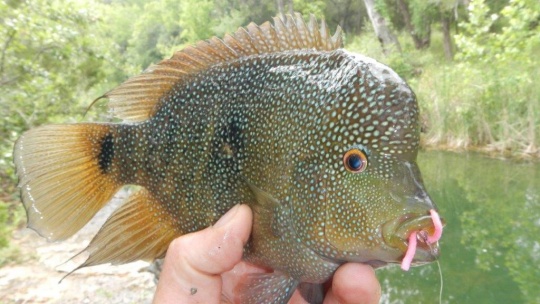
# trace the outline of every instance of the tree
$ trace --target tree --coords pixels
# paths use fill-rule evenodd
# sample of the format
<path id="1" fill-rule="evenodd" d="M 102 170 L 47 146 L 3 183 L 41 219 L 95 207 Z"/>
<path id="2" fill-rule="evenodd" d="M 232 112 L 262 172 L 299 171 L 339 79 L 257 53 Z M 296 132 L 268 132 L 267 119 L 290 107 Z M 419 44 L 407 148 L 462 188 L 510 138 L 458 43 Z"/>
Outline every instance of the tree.
<path id="1" fill-rule="evenodd" d="M 458 14 L 460 13 L 460 8 L 463 8 L 465 0 L 437 0 L 434 4 L 437 8 L 442 31 L 443 35 L 443 49 L 447 60 L 452 60 L 454 55 L 454 51 L 453 40 L 451 32 L 451 27 L 456 24 Z"/>
<path id="2" fill-rule="evenodd" d="M 407 30 L 411 36 L 415 45 L 415 49 L 423 49 L 429 47 L 431 40 L 431 19 L 425 8 L 429 6 L 425 1 L 421 1 L 422 4 L 415 3 L 417 6 L 414 8 L 420 8 L 422 18 L 418 18 L 416 24 L 412 22 L 408 4 L 405 0 L 397 0 L 398 6 L 399 11 L 402 17 L 405 24 Z"/>
<path id="3" fill-rule="evenodd" d="M 445 53 L 445 57 L 449 60 L 451 60 L 452 59 L 454 55 L 452 40 L 450 32 L 450 26 L 452 22 L 452 14 L 450 14 L 446 12 L 442 12 L 441 15 L 441 24 L 443 35 L 443 48 Z"/>
<path id="4" fill-rule="evenodd" d="M 293 0 L 276 0 L 277 4 L 277 10 L 280 15 L 283 16 L 287 14 L 293 14 L 294 12 Z"/>
<path id="5" fill-rule="evenodd" d="M 374 0 L 364 0 L 365 6 L 374 29 L 375 33 L 377 36 L 385 54 L 388 55 L 396 51 L 401 52 L 401 47 L 395 35 L 394 35 L 386 24 L 385 18 L 377 11 Z"/>
<path id="6" fill-rule="evenodd" d="M 361 33 L 366 19 L 367 13 L 365 5 L 361 5 L 359 1 L 355 0 L 333 0 L 323 1 L 321 0 L 325 7 L 324 12 L 329 24 L 330 28 L 335 28 L 336 25 L 340 25 L 347 35 L 357 35 Z"/>

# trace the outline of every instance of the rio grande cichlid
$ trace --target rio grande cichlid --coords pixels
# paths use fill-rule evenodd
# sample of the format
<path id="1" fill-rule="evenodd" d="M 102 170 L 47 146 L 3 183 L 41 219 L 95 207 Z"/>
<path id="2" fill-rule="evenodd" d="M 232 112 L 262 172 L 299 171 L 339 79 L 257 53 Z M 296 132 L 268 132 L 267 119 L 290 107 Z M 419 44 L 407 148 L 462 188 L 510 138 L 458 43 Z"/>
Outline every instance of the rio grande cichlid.
<path id="1" fill-rule="evenodd" d="M 331 37 L 324 22 L 319 27 L 313 17 L 307 25 L 299 14 L 259 26 L 252 24 L 220 39 L 214 37 L 178 52 L 105 94 L 111 111 L 123 123 L 86 123 L 47 125 L 27 131 L 16 143 L 14 154 L 22 200 L 27 211 L 28 225 L 50 241 L 67 239 L 82 227 L 125 185 L 137 185 L 142 188 L 113 213 L 88 246 L 89 257 L 80 267 L 107 263 L 120 264 L 142 259 L 149 261 L 163 256 L 173 238 L 211 226 L 228 210 L 237 204 L 247 204 L 255 211 L 252 235 L 244 250 L 244 260 L 273 269 L 273 273 L 255 276 L 247 283 L 243 299 L 244 303 L 286 303 L 296 287 L 317 290 L 345 261 L 362 262 L 378 267 L 390 263 L 402 263 L 404 268 L 433 261 L 439 256 L 438 240 L 443 229 L 435 207 L 426 191 L 416 161 L 419 144 L 418 108 L 414 93 L 406 83 L 390 68 L 369 58 L 341 49 L 341 31 Z M 321 301 L 316 291 L 310 300 Z"/>

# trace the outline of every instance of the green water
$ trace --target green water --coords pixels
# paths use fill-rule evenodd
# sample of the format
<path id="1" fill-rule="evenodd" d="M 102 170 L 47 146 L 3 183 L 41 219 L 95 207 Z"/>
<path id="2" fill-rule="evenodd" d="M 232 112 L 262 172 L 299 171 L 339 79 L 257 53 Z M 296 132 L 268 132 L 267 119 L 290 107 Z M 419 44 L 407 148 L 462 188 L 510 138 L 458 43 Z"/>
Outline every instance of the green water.
<path id="1" fill-rule="evenodd" d="M 445 152 L 421 152 L 418 159 L 427 189 L 439 208 L 440 213 L 447 223 L 440 243 L 442 255 L 440 259 L 444 283 L 442 303 L 540 303 L 540 163 L 492 159 L 476 154 L 461 154 Z M 436 263 L 411 269 L 409 272 L 404 272 L 398 267 L 390 267 L 376 271 L 383 290 L 382 303 L 439 303 L 439 292 L 440 284 L 439 273 Z"/>

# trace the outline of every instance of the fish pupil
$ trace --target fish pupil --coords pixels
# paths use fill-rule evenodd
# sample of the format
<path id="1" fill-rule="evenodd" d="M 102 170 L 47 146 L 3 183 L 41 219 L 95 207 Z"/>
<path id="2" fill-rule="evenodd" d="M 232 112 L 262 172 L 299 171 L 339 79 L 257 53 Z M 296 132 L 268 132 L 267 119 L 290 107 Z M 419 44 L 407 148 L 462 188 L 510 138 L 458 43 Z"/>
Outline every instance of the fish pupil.
<path id="1" fill-rule="evenodd" d="M 348 158 L 347 163 L 348 165 L 351 170 L 360 170 L 363 165 L 363 163 L 361 157 L 358 155 L 352 155 Z"/>

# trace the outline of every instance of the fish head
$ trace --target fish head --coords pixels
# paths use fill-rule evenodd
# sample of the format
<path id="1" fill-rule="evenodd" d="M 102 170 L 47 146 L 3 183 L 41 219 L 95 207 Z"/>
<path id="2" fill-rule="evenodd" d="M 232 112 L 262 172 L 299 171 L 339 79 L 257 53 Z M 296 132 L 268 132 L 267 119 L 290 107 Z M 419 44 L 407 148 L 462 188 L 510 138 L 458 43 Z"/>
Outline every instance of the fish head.
<path id="1" fill-rule="evenodd" d="M 336 188 L 328 188 L 329 195 L 326 208 L 324 236 L 334 250 L 341 253 L 340 259 L 366 263 L 379 267 L 391 263 L 401 263 L 409 247 L 409 237 L 413 232 L 417 233 L 418 239 L 413 265 L 419 265 L 436 260 L 440 255 L 438 242 L 429 242 L 428 238 L 436 234 L 437 227 L 432 214 L 437 208 L 425 188 L 416 161 L 405 160 L 386 155 L 377 155 L 372 151 L 367 153 L 367 167 L 360 173 L 342 172 L 335 174 Z"/>
<path id="2" fill-rule="evenodd" d="M 438 229 L 433 214 L 437 208 L 426 190 L 416 161 L 418 152 L 420 130 L 416 97 L 408 85 L 391 69 L 371 59 L 357 55 L 351 55 L 351 64 L 357 67 L 357 71 L 340 92 L 335 108 L 327 113 L 328 120 L 322 129 L 327 130 L 322 136 L 332 143 L 324 146 L 321 169 L 321 179 L 317 206 L 324 215 L 318 215 L 321 220 L 313 233 L 310 243 L 317 243 L 319 253 L 337 259 L 367 263 L 377 266 L 401 262 L 408 248 L 409 236 L 415 231 L 418 238 L 413 265 L 434 261 L 439 255 L 438 239 L 433 241 Z"/>

